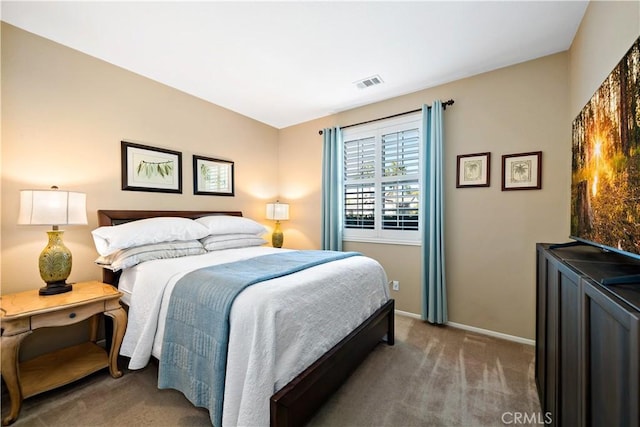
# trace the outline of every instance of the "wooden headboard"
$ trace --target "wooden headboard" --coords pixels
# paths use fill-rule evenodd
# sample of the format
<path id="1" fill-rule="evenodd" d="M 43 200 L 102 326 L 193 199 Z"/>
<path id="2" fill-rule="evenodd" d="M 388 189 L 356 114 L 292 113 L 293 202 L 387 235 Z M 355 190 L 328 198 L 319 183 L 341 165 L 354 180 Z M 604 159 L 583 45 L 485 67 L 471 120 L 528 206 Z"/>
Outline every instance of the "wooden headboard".
<path id="1" fill-rule="evenodd" d="M 195 219 L 206 216 L 217 215 L 242 216 L 242 211 L 162 211 L 140 210 L 98 210 L 98 226 L 113 226 L 137 220 L 158 217 L 179 217 Z M 118 287 L 117 286 L 121 271 L 115 273 L 106 269 L 102 269 L 102 282 Z"/>
<path id="2" fill-rule="evenodd" d="M 241 211 L 162 211 L 140 210 L 98 210 L 98 226 L 109 226 L 116 225 L 131 221 L 156 217 L 181 217 L 195 219 L 205 216 L 216 215 L 243 216 Z"/>

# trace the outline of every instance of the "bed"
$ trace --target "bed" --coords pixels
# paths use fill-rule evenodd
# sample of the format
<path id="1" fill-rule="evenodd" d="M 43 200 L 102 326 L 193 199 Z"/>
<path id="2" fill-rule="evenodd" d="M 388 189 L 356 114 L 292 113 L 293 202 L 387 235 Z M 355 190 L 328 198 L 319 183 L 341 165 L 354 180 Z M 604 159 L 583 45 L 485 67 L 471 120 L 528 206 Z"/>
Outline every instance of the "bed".
<path id="1" fill-rule="evenodd" d="M 293 366 L 289 366 L 287 361 L 275 360 L 274 382 L 267 385 L 273 392 L 257 398 L 266 405 L 267 419 L 261 418 L 260 425 L 291 426 L 303 425 L 332 394 L 377 344 L 384 340 L 390 345 L 394 345 L 394 301 L 388 297 L 388 292 L 384 286 L 385 297 L 377 296 L 379 302 L 370 302 L 365 315 L 359 314 L 364 320 L 339 333 L 339 337 L 330 338 L 337 343 L 325 349 L 320 346 L 326 344 L 323 337 L 307 337 L 305 351 L 294 357 Z M 225 391 L 225 415 L 223 425 L 243 423 L 237 420 L 252 420 L 244 417 L 243 398 L 228 397 L 227 393 L 237 392 L 240 397 L 254 392 L 242 390 L 243 384 L 255 384 L 245 378 L 232 380 L 250 357 L 245 357 L 244 347 L 234 347 L 231 343 L 235 336 L 245 334 L 234 330 L 234 324 L 245 326 L 251 321 L 235 320 L 232 311 L 227 379 Z M 100 227 L 113 226 L 141 219 L 171 217 L 194 219 L 219 215 L 235 217 L 242 217 L 242 213 L 237 211 L 147 211 L 125 210 L 99 210 L 98 221 Z M 131 269 L 115 273 L 103 268 L 103 281 L 112 285 L 130 287 L 132 281 L 131 276 L 140 278 L 145 270 L 158 271 L 151 263 L 144 263 Z M 329 281 L 347 280 L 351 261 L 342 259 L 329 264 L 312 268 L 321 275 L 330 270 L 343 272 Z M 234 303 L 233 309 L 243 306 L 253 307 L 255 302 L 247 299 L 252 293 L 254 298 L 263 298 L 261 292 L 266 292 L 267 286 L 261 284 L 251 287 L 241 293 Z M 224 261 L 238 256 L 240 249 L 226 249 L 215 253 L 215 259 Z M 282 298 L 287 286 L 291 286 L 297 276 L 291 275 L 288 279 L 280 278 L 278 284 L 285 288 L 269 291 Z M 269 254 L 281 250 L 263 247 L 243 249 L 241 253 Z M 151 352 L 154 357 L 159 358 L 158 339 L 154 338 Z M 136 319 L 135 304 L 129 300 L 129 319 Z M 199 266 L 203 259 L 212 254 L 193 257 L 193 262 Z M 369 263 L 374 261 L 364 257 L 352 257 L 359 263 Z M 280 365 L 285 365 L 291 372 L 281 373 Z M 180 268 L 192 261 L 185 259 L 180 261 Z M 176 260 L 170 260 L 174 268 L 178 269 Z M 291 355 L 283 355 L 283 359 L 292 359 Z M 316 282 L 316 278 L 308 280 L 311 285 Z M 165 298 L 163 305 L 165 311 L 168 303 Z M 304 357 L 313 357 L 311 361 L 304 361 Z M 287 383 L 279 384 L 283 378 L 287 379 Z M 310 304 L 316 304 L 310 296 Z M 161 325 L 157 329 L 164 333 Z M 345 312 L 346 317 L 353 315 Z M 240 415 L 233 412 L 242 411 Z"/>

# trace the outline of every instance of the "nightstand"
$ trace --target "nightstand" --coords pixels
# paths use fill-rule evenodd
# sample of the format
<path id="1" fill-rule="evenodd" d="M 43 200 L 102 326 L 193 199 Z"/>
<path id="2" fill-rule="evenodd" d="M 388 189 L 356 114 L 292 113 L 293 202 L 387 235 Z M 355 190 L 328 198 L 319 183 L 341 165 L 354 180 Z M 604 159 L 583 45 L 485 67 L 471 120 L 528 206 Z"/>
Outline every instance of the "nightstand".
<path id="1" fill-rule="evenodd" d="M 11 413 L 1 421 L 3 425 L 9 425 L 17 419 L 24 399 L 69 383 L 102 369 L 108 367 L 113 378 L 122 377 L 122 371 L 118 370 L 117 358 L 126 326 L 127 316 L 119 301 L 121 294 L 115 287 L 96 281 L 73 284 L 72 292 L 48 296 L 40 296 L 37 289 L 0 297 L 1 353 L 1 372 L 7 386 L 11 401 Z M 18 361 L 21 341 L 33 331 L 40 328 L 64 326 L 80 322 L 89 319 L 91 341 L 49 353 L 21 363 Z M 96 344 L 99 318 L 101 314 L 111 317 L 113 321 L 112 345 L 109 353 Z"/>

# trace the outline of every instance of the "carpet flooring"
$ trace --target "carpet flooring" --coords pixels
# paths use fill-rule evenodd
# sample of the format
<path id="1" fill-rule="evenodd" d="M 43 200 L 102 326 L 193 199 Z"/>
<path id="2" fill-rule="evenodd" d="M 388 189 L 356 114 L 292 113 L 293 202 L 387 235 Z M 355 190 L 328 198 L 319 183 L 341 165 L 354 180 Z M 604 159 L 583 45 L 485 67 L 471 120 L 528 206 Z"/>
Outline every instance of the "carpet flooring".
<path id="1" fill-rule="evenodd" d="M 515 414 L 538 414 L 540 410 L 534 380 L 534 347 L 446 327 L 436 327 L 411 318 L 396 315 L 396 346 L 379 344 L 368 357 L 309 423 L 308 427 L 331 426 L 498 426 L 513 423 Z M 157 389 L 157 363 L 151 363 L 144 370 L 126 371 L 122 378 L 113 380 L 105 370 L 66 386 L 25 400 L 16 426 L 210 426 L 208 411 L 193 407 L 178 391 Z M 3 386 L 2 401 L 2 416 L 7 415 L 9 401 Z M 123 358 L 119 366 L 127 366 Z"/>

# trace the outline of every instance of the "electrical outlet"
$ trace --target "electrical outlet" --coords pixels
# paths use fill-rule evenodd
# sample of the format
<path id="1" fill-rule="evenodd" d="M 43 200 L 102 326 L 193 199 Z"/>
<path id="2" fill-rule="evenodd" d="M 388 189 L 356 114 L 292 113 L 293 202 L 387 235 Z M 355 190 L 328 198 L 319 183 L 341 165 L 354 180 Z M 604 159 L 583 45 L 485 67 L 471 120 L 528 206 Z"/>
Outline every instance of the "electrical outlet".
<path id="1" fill-rule="evenodd" d="M 399 291 L 399 281 L 395 280 L 393 280 L 392 283 L 392 289 L 395 291 Z"/>

